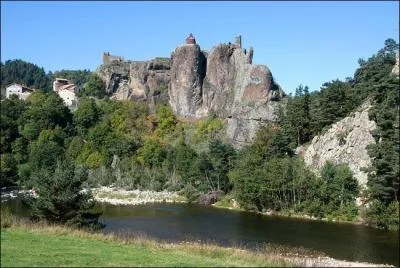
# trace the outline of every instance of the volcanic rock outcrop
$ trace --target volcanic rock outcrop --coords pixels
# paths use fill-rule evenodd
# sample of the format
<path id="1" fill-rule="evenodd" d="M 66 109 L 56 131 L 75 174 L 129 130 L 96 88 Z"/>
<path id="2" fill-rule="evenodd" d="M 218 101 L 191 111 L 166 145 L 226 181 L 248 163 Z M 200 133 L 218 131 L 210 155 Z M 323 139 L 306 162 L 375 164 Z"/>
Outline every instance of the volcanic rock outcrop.
<path id="1" fill-rule="evenodd" d="M 219 44 L 208 53 L 202 52 L 197 44 L 185 44 L 176 48 L 172 55 L 171 80 L 169 91 L 169 101 L 172 108 L 178 116 L 193 117 L 197 118 L 206 116 L 211 112 L 215 113 L 218 117 L 227 119 L 227 139 L 237 146 L 249 144 L 254 136 L 259 126 L 274 120 L 278 102 L 284 96 L 284 92 L 274 81 L 270 70 L 265 66 L 252 64 L 253 49 L 251 47 L 248 53 L 241 48 L 241 41 L 240 36 L 234 44 Z"/>
<path id="2" fill-rule="evenodd" d="M 169 102 L 175 114 L 179 117 L 201 118 L 206 116 L 211 112 L 227 121 L 227 140 L 238 146 L 250 144 L 259 126 L 276 119 L 275 114 L 280 101 L 284 96 L 283 90 L 274 82 L 272 74 L 266 66 L 252 64 L 253 52 L 252 47 L 247 51 L 241 47 L 241 36 L 237 37 L 234 43 L 222 44 L 217 45 L 208 53 L 201 50 L 194 37 L 191 35 L 186 39 L 186 43 L 176 48 L 170 58 L 156 58 L 150 61 L 125 61 L 120 57 L 113 56 L 108 53 L 103 54 L 103 63 L 96 71 L 105 83 L 107 92 L 113 93 L 113 98 L 120 100 L 127 99 L 148 101 L 153 108 L 156 102 Z"/>
<path id="3" fill-rule="evenodd" d="M 119 58 L 116 61 L 115 56 L 110 56 L 107 52 L 103 57 L 103 64 L 97 69 L 97 73 L 106 85 L 106 92 L 111 93 L 113 99 L 122 100 L 147 100 L 152 107 L 157 102 L 168 103 L 168 88 L 170 81 L 170 68 L 171 63 L 169 58 L 156 58 L 149 61 L 124 61 Z"/>

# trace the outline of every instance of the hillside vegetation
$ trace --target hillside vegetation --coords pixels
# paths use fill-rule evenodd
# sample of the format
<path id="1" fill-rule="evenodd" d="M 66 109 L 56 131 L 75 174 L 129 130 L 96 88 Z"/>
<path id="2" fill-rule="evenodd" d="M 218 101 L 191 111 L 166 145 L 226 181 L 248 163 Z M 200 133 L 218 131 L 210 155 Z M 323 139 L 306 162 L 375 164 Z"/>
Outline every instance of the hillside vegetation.
<path id="1" fill-rule="evenodd" d="M 399 78 L 391 74 L 398 45 L 393 39 L 387 39 L 383 48 L 367 60 L 361 60 L 354 76 L 343 81 L 336 80 L 323 84 L 320 91 L 310 92 L 307 86 L 299 85 L 294 96 L 288 96 L 286 105 L 282 105 L 277 123 L 264 126 L 258 132 L 252 146 L 236 149 L 224 142 L 225 122 L 213 114 L 209 114 L 208 118 L 192 121 L 178 119 L 167 105 L 158 105 L 154 114 L 150 113 L 146 103 L 139 102 L 110 100 L 101 88 L 95 75 L 82 71 L 69 72 L 81 86 L 79 105 L 73 113 L 63 105 L 62 100 L 53 92 L 49 92 L 47 80 L 54 74 L 43 75 L 42 69 L 37 69 L 32 82 L 24 76 L 38 66 L 20 61 L 8 61 L 2 64 L 2 84 L 19 81 L 43 90 L 33 93 L 26 102 L 13 98 L 1 101 L 1 187 L 14 185 L 41 188 L 56 191 L 51 185 L 52 177 L 62 180 L 66 165 L 72 167 L 80 177 L 81 187 L 105 185 L 112 184 L 130 189 L 140 189 L 180 191 L 189 201 L 208 200 L 201 197 L 210 192 L 220 195 L 230 193 L 244 209 L 263 212 L 271 210 L 346 220 L 355 220 L 360 216 L 369 224 L 385 228 L 398 229 L 399 197 Z M 294 154 L 294 149 L 326 130 L 331 124 L 343 118 L 368 99 L 374 105 L 368 116 L 378 124 L 374 136 L 377 143 L 370 146 L 369 153 L 373 160 L 368 181 L 369 190 L 361 193 L 356 181 L 347 165 L 337 165 L 327 162 L 319 177 L 306 168 L 301 157 Z M 361 194 L 369 200 L 370 206 L 361 210 L 356 207 L 355 198 Z M 39 185 L 37 178 L 43 176 L 49 178 L 47 185 Z M 54 202 L 51 191 L 47 201 Z M 49 203 L 44 202 L 41 211 L 45 210 Z M 59 73 L 66 76 L 67 70 Z M 38 211 L 40 217 L 47 217 Z"/>

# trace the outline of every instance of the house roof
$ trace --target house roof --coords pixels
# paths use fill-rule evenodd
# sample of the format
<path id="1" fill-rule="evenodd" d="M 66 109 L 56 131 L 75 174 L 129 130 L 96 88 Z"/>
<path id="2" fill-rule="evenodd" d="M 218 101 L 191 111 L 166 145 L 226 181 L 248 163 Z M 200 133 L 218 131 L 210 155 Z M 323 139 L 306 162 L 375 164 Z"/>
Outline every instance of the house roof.
<path id="1" fill-rule="evenodd" d="M 59 81 L 68 81 L 68 79 L 62 78 L 57 78 L 54 80 Z"/>
<path id="2" fill-rule="evenodd" d="M 66 85 L 63 85 L 59 87 L 58 86 L 58 91 L 63 90 L 65 90 L 74 91 L 76 87 L 74 84 L 70 84 Z"/>
<path id="3" fill-rule="evenodd" d="M 14 83 L 10 85 L 6 88 L 8 88 L 14 85 L 20 86 L 22 89 L 22 91 L 27 91 L 32 92 L 35 90 L 28 87 L 17 83 Z"/>

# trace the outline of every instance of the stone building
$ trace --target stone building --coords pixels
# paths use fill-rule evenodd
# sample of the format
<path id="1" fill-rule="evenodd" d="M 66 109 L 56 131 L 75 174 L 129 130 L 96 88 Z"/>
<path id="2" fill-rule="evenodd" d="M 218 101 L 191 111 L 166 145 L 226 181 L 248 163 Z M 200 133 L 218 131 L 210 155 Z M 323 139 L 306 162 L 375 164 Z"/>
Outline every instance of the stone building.
<path id="1" fill-rule="evenodd" d="M 25 86 L 15 83 L 6 88 L 6 98 L 10 98 L 11 95 L 17 95 L 19 99 L 26 100 L 27 98 L 34 90 Z"/>
<path id="2" fill-rule="evenodd" d="M 238 48 L 242 48 L 242 42 L 241 35 L 237 36 L 236 35 L 234 42 L 234 43 Z"/>
<path id="3" fill-rule="evenodd" d="M 104 52 L 103 55 L 103 65 L 108 65 L 114 63 L 119 63 L 123 62 L 123 58 L 119 56 L 112 55 L 111 56 L 109 52 Z"/>
<path id="4" fill-rule="evenodd" d="M 186 44 L 196 44 L 196 40 L 191 32 L 190 34 L 186 39 Z"/>
<path id="5" fill-rule="evenodd" d="M 56 78 L 54 82 L 53 83 L 53 91 L 55 91 L 63 100 L 66 106 L 70 108 L 74 108 L 76 106 L 77 102 L 77 98 L 75 94 L 76 86 L 68 81 L 67 79 L 61 78 Z"/>

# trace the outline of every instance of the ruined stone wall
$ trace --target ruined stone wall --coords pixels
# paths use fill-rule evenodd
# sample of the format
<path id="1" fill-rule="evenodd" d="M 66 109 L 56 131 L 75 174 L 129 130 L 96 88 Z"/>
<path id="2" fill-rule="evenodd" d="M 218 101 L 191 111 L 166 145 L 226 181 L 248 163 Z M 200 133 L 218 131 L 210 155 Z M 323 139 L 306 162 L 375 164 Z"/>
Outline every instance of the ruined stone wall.
<path id="1" fill-rule="evenodd" d="M 103 55 L 103 65 L 106 65 L 116 63 L 120 63 L 124 61 L 122 57 L 118 56 L 112 55 L 111 56 L 109 52 L 104 52 Z"/>

